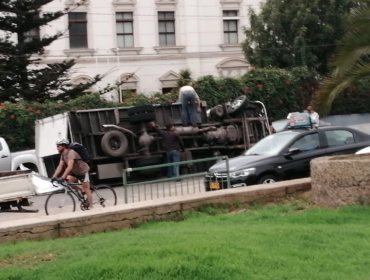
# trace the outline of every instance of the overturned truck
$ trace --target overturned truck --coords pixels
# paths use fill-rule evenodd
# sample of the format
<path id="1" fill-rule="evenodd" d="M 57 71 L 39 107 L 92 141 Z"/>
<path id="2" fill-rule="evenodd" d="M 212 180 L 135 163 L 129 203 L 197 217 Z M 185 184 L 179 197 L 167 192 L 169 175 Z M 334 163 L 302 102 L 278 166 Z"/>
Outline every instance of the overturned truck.
<path id="1" fill-rule="evenodd" d="M 148 122 L 155 121 L 160 127 L 164 128 L 166 124 L 171 123 L 182 137 L 186 150 L 182 155 L 182 160 L 189 160 L 224 155 L 231 157 L 239 155 L 261 139 L 271 133 L 266 109 L 263 103 L 258 101 L 251 101 L 245 96 L 241 96 L 233 101 L 207 110 L 206 103 L 202 101 L 198 127 L 183 126 L 181 116 L 181 103 L 175 103 L 164 105 L 147 105 L 143 106 L 85 110 L 70 112 L 36 121 L 36 150 L 40 163 L 40 173 L 45 176 L 51 176 L 58 164 L 59 159 L 55 145 L 56 140 L 60 138 L 68 138 L 72 141 L 82 143 L 90 152 L 93 158 L 91 164 L 99 180 L 121 178 L 123 168 L 138 167 L 160 164 L 166 162 L 165 151 L 162 146 L 161 138 L 148 126 Z M 214 162 L 183 166 L 182 174 L 206 171 Z"/>

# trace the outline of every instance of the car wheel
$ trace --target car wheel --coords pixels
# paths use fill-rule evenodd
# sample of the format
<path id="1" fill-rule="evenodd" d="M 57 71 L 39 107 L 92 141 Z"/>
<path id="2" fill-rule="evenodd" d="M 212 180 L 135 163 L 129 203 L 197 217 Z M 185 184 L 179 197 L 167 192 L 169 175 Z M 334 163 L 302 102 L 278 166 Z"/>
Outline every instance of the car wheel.
<path id="1" fill-rule="evenodd" d="M 271 184 L 279 181 L 277 177 L 273 175 L 269 174 L 267 175 L 266 175 L 260 178 L 260 181 L 259 179 L 258 184 Z"/>

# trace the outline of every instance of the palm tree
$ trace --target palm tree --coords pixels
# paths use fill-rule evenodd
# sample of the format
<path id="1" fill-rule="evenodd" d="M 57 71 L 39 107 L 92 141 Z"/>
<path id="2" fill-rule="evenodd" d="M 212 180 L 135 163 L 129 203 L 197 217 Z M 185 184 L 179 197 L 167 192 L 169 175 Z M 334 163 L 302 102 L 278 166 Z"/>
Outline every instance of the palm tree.
<path id="1" fill-rule="evenodd" d="M 346 32 L 338 47 L 333 59 L 331 63 L 334 70 L 329 77 L 324 79 L 320 84 L 318 93 L 314 100 L 317 110 L 321 113 L 325 115 L 329 113 L 333 102 L 340 93 L 365 77 L 370 77 L 370 0 L 362 0 L 358 1 L 358 5 L 349 15 L 348 27 Z"/>

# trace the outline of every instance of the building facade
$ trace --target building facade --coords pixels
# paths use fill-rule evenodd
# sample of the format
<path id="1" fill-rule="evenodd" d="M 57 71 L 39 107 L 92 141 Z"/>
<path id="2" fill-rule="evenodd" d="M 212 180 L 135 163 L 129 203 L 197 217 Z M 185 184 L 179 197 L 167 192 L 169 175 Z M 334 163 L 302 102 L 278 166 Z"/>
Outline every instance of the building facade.
<path id="1" fill-rule="evenodd" d="M 48 47 L 43 57 L 44 61 L 51 62 L 61 60 L 67 57 L 78 58 L 78 62 L 73 72 L 72 82 L 76 84 L 92 79 L 95 75 L 109 73 L 100 83 L 94 86 L 93 90 L 97 90 L 117 81 L 128 80 L 120 89 L 149 94 L 153 92 L 167 92 L 176 86 L 176 82 L 182 69 L 191 69 L 194 78 L 205 75 L 224 76 L 234 76 L 242 75 L 250 69 L 250 65 L 245 61 L 240 44 L 244 38 L 244 28 L 248 27 L 248 10 L 250 6 L 258 10 L 260 0 L 88 0 L 85 5 L 76 5 L 80 0 L 56 0 L 45 6 L 45 11 L 58 11 L 70 6 L 74 11 L 43 28 L 37 34 L 30 34 L 30 36 L 53 34 L 58 31 L 65 32 L 64 36 Z M 119 92 L 107 94 L 109 98 L 119 99 Z M 135 74 L 128 79 L 131 72 Z"/>

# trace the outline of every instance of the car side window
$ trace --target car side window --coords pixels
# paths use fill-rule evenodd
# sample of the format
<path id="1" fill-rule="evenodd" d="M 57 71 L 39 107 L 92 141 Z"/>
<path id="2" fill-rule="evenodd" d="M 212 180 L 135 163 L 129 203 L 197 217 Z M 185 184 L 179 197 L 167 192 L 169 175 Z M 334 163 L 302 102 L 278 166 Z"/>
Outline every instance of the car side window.
<path id="1" fill-rule="evenodd" d="M 302 151 L 309 151 L 320 148 L 320 144 L 319 137 L 318 133 L 314 133 L 312 134 L 306 135 L 302 137 L 292 144 L 289 149 L 297 148 L 301 150 Z"/>
<path id="2" fill-rule="evenodd" d="M 331 131 L 326 131 L 324 132 L 326 136 L 328 142 L 328 146 L 335 146 L 342 145 L 351 144 L 355 143 L 354 135 L 349 131 L 345 130 L 333 130 Z"/>

